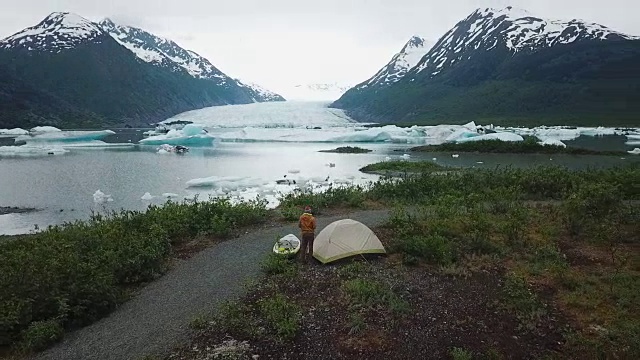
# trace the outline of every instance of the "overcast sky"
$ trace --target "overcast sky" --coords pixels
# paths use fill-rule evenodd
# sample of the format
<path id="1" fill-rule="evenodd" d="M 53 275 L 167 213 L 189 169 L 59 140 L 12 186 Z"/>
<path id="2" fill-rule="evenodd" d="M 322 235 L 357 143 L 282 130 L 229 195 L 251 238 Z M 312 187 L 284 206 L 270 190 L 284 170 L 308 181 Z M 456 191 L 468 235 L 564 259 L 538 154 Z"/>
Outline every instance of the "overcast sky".
<path id="1" fill-rule="evenodd" d="M 0 0 L 0 37 L 5 37 L 36 23 L 53 11 L 70 11 L 93 20 L 109 17 L 118 22 L 141 27 L 149 31 L 172 39 L 182 46 L 200 53 L 228 75 L 257 83 L 273 90 L 283 92 L 289 87 L 297 84 L 338 82 L 342 84 L 353 85 L 370 77 L 395 54 L 414 33 L 435 41 L 460 20 L 479 7 L 504 7 L 508 5 L 526 9 L 536 16 L 563 19 L 577 18 L 599 23 L 623 32 L 640 35 L 640 23 L 638 16 L 640 0 L 513 0 L 509 1 L 443 0 L 244 0 Z"/>

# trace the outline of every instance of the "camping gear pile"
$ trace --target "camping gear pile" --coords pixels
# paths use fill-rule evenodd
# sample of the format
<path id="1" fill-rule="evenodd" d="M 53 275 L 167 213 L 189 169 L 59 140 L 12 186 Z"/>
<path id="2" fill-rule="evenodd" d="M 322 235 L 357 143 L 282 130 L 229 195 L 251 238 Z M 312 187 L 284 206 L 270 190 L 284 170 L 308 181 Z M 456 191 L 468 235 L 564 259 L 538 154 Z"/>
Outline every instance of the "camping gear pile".
<path id="1" fill-rule="evenodd" d="M 386 250 L 379 239 L 372 230 L 365 225 L 357 221 L 350 219 L 343 219 L 330 224 L 322 230 L 315 238 L 313 250 L 313 256 L 323 264 L 358 255 L 371 254 L 386 254 Z M 289 234 L 276 242 L 273 251 L 278 254 L 287 255 L 294 255 L 300 250 L 300 241 L 294 234 Z"/>

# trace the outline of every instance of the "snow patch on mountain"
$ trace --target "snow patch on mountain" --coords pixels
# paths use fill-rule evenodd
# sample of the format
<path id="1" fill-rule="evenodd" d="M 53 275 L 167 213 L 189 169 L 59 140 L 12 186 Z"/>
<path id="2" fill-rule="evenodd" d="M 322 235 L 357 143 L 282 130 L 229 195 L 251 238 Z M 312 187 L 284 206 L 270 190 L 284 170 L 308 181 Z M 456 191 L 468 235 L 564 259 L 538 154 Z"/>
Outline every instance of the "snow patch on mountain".
<path id="1" fill-rule="evenodd" d="M 406 74 L 410 70 L 418 64 L 422 58 L 430 49 L 433 44 L 421 37 L 417 36 L 413 36 L 405 45 L 400 52 L 393 56 L 390 62 L 386 65 L 374 76 L 355 88 L 362 89 L 369 86 L 384 85 L 390 85 L 402 79 Z"/>
<path id="2" fill-rule="evenodd" d="M 76 14 L 65 12 L 54 12 L 36 25 L 25 29 L 0 41 L 0 48 L 9 49 L 21 49 L 51 52 L 57 53 L 65 49 L 71 49 L 83 43 L 96 40 L 105 33 L 98 25 Z"/>
<path id="3" fill-rule="evenodd" d="M 242 81 L 238 79 L 234 79 L 238 84 L 238 85 L 246 89 L 250 94 L 254 102 L 265 102 L 280 101 L 284 101 L 283 97 L 276 93 L 266 89 L 257 84 L 249 82 Z"/>
<path id="4" fill-rule="evenodd" d="M 500 9 L 487 8 L 477 10 L 445 34 L 420 62 L 415 70 L 418 73 L 426 70 L 431 72 L 431 76 L 436 76 L 445 68 L 459 61 L 470 58 L 467 52 L 471 50 L 483 50 L 488 51 L 501 47 L 513 53 L 525 51 L 535 51 L 539 49 L 586 40 L 614 40 L 635 39 L 635 37 L 618 32 L 601 25 L 577 20 L 547 20 L 536 17 L 524 10 L 511 7 Z"/>
<path id="5" fill-rule="evenodd" d="M 231 79 L 213 65 L 205 58 L 190 50 L 186 50 L 171 40 L 160 37 L 138 28 L 116 24 L 111 19 L 105 19 L 99 23 L 112 37 L 122 45 L 134 53 L 137 57 L 146 62 L 170 68 L 176 71 L 184 70 L 193 77 L 214 80 L 220 85 L 224 85 Z"/>

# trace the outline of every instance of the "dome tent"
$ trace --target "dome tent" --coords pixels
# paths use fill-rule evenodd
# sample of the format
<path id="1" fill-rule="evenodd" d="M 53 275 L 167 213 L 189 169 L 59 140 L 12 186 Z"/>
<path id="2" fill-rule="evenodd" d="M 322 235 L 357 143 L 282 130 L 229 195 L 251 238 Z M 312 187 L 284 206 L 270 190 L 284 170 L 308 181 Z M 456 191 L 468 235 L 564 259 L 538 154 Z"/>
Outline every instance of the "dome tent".
<path id="1" fill-rule="evenodd" d="M 362 254 L 385 254 L 386 252 L 382 244 L 376 235 L 365 225 L 357 221 L 350 219 L 343 219 L 330 224 L 319 233 L 314 241 L 313 256 L 318 260 L 324 264 L 352 256 Z"/>

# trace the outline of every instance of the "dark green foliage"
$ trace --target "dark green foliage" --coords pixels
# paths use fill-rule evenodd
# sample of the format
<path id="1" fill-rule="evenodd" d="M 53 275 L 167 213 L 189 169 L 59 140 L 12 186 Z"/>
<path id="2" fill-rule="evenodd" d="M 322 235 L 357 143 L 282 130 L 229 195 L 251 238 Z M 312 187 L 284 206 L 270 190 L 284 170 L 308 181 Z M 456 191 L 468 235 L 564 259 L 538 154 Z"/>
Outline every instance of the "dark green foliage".
<path id="1" fill-rule="evenodd" d="M 276 336 L 278 340 L 283 341 L 292 340 L 298 332 L 299 328 L 301 310 L 300 306 L 294 303 L 281 294 L 276 294 L 275 296 L 262 300 L 259 304 L 260 313 L 271 329 Z"/>
<path id="2" fill-rule="evenodd" d="M 532 53 L 522 52 L 515 56 L 503 50 L 484 52 L 479 50 L 474 52 L 470 60 L 462 60 L 431 80 L 429 70 L 418 74 L 412 74 L 391 86 L 381 87 L 369 87 L 361 90 L 351 89 L 331 106 L 345 109 L 356 119 L 398 123 L 430 125 L 444 123 L 460 124 L 473 120 L 480 123 L 523 126 L 556 125 L 637 126 L 640 112 L 640 89 L 637 85 L 640 78 L 640 41 L 585 41 L 571 44 L 559 45 Z"/>
<path id="3" fill-rule="evenodd" d="M 339 147 L 335 149 L 331 150 L 322 150 L 319 152 L 332 153 L 367 153 L 372 152 L 372 150 L 356 147 L 347 146 L 345 147 Z"/>
<path id="4" fill-rule="evenodd" d="M 251 97 L 234 82 L 221 86 L 209 80 L 192 78 L 186 71 L 177 72 L 148 64 L 137 59 L 135 55 L 106 34 L 95 42 L 89 43 L 57 53 L 24 51 L 18 49 L 0 50 L 0 81 L 3 72 L 17 83 L 12 86 L 1 85 L 0 100 L 0 127 L 13 126 L 28 127 L 32 125 L 46 123 L 67 128 L 101 124 L 127 123 L 146 124 L 163 120 L 178 113 L 208 106 L 231 104 L 253 103 Z"/>
<path id="5" fill-rule="evenodd" d="M 518 142 L 510 142 L 498 140 L 485 140 L 460 143 L 447 143 L 439 145 L 431 145 L 412 148 L 411 151 L 428 152 L 467 152 L 490 153 L 505 153 L 528 154 L 554 154 L 558 153 L 576 155 L 625 155 L 628 153 L 621 151 L 599 151 L 580 148 L 570 147 L 565 148 L 561 146 L 551 145 L 540 145 L 538 139 L 534 137 L 527 137 L 524 141 Z"/>
<path id="6" fill-rule="evenodd" d="M 454 256 L 452 243 L 444 237 L 437 235 L 426 235 L 422 236 L 418 235 L 404 238 L 399 241 L 397 252 L 398 251 L 411 257 L 419 258 L 431 263 L 445 265 L 452 262 Z"/>
<path id="7" fill-rule="evenodd" d="M 46 321 L 34 322 L 25 330 L 22 336 L 23 340 L 21 344 L 21 348 L 26 351 L 40 351 L 61 340 L 64 334 L 64 330 L 60 323 L 56 320 L 50 320 Z"/>
<path id="8" fill-rule="evenodd" d="M 415 162 L 403 161 L 390 161 L 386 162 L 381 162 L 368 165 L 359 170 L 366 173 L 369 172 L 427 172 L 448 170 L 449 168 L 442 166 L 432 162 L 424 161 Z"/>
<path id="9" fill-rule="evenodd" d="M 199 234 L 227 235 L 235 228 L 263 221 L 266 217 L 265 203 L 261 201 L 232 205 L 228 199 L 216 199 L 207 202 L 181 203 L 168 203 L 164 206 L 150 206 L 146 212 L 124 211 L 106 216 L 95 215 L 88 221 L 79 221 L 49 228 L 39 233 L 21 236 L 13 240 L 0 243 L 0 341 L 0 345 L 8 345 L 20 340 L 22 332 L 35 322 L 56 320 L 66 328 L 80 326 L 93 322 L 113 310 L 126 297 L 125 289 L 129 286 L 152 280 L 166 270 L 166 262 L 171 253 L 171 244 L 176 245 Z"/>

